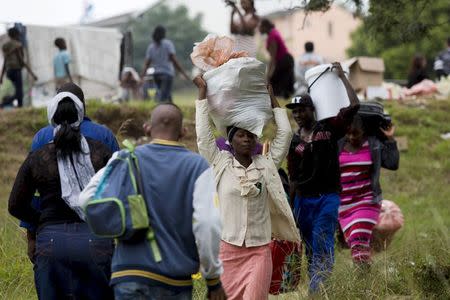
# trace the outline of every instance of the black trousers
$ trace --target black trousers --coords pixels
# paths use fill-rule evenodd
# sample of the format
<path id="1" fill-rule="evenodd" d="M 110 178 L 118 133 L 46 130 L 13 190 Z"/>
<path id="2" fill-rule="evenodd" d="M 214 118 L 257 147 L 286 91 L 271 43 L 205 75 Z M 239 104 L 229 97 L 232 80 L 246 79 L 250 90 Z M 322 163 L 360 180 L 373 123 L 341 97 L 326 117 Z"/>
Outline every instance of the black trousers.
<path id="1" fill-rule="evenodd" d="M 3 103 L 2 101 L 1 107 L 12 104 L 12 102 L 16 99 L 17 99 L 19 108 L 23 106 L 23 85 L 22 74 L 21 69 L 9 69 L 6 74 L 8 79 L 11 81 L 14 87 L 15 91 L 14 95 L 6 96 L 3 99 Z"/>
<path id="2" fill-rule="evenodd" d="M 290 96 L 294 93 L 294 85 L 295 81 L 294 70 L 294 60 L 292 56 L 288 53 L 280 59 L 280 60 L 276 62 L 275 70 L 270 79 L 270 82 L 272 86 L 275 96 L 279 96 L 284 98 L 288 98 Z"/>

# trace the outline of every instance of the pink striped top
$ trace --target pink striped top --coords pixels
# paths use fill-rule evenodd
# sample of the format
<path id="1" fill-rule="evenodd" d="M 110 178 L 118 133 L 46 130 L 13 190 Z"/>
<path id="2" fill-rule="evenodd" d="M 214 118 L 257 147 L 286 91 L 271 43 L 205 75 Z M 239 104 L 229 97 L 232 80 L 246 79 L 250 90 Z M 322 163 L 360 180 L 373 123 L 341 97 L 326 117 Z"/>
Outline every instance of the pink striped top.
<path id="1" fill-rule="evenodd" d="M 341 174 L 341 183 L 342 187 L 341 198 L 341 206 L 339 210 L 341 212 L 352 210 L 352 211 L 365 206 L 371 206 L 373 197 L 373 193 L 371 185 L 371 178 L 370 176 L 372 164 L 372 160 L 368 142 L 366 141 L 359 151 L 353 153 L 344 149 L 340 154 L 339 158 Z"/>

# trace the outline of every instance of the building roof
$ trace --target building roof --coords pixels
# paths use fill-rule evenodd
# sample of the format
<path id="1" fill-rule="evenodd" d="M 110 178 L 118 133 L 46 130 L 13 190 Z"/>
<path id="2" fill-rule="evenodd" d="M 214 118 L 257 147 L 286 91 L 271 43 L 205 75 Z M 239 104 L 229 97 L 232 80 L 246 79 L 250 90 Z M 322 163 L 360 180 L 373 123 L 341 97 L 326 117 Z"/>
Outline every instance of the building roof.
<path id="1" fill-rule="evenodd" d="M 122 26 L 127 24 L 133 19 L 136 12 L 128 12 L 130 13 L 126 13 L 111 17 L 104 19 L 83 24 L 84 25 L 98 27 L 122 27 Z"/>
<path id="2" fill-rule="evenodd" d="M 91 26 L 96 27 L 107 27 L 122 28 L 128 24 L 131 21 L 142 16 L 144 14 L 149 10 L 159 5 L 165 1 L 161 0 L 155 3 L 148 6 L 143 9 L 129 12 L 103 19 L 97 21 L 89 22 L 83 25 Z"/>
<path id="3" fill-rule="evenodd" d="M 297 11 L 302 10 L 304 10 L 301 8 L 293 8 L 291 9 L 281 10 L 269 13 L 269 14 L 264 15 L 265 18 L 272 19 L 287 16 L 285 15 L 289 15 Z"/>

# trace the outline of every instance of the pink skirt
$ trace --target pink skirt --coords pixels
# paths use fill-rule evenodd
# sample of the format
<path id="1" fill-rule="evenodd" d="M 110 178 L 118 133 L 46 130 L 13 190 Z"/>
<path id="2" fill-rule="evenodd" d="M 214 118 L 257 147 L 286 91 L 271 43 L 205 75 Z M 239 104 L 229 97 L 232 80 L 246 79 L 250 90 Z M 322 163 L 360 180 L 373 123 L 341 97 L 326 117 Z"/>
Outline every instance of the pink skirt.
<path id="1" fill-rule="evenodd" d="M 268 299 L 270 285 L 272 274 L 272 262 L 271 253 L 269 245 L 248 248 L 235 246 L 221 241 L 220 250 L 220 258 L 223 262 L 224 272 L 221 277 L 221 281 L 229 300 L 239 299 L 248 300 L 259 300 Z"/>
<path id="2" fill-rule="evenodd" d="M 379 219 L 380 209 L 378 205 L 372 205 L 372 206 L 360 209 L 343 215 L 339 214 L 339 221 L 346 241 L 351 251 L 353 262 L 365 262 L 369 263 L 371 260 L 371 242 L 373 229 Z"/>

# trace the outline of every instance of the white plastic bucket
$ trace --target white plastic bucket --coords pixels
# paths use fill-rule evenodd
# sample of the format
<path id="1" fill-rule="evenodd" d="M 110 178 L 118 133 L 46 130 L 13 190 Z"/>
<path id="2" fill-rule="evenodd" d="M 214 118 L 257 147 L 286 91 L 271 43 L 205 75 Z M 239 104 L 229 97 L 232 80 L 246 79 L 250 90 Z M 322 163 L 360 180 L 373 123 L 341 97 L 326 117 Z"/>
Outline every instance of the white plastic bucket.
<path id="1" fill-rule="evenodd" d="M 330 64 L 323 64 L 308 70 L 304 76 L 310 87 L 310 95 L 315 106 L 316 115 L 316 119 L 320 121 L 321 120 L 336 116 L 342 108 L 349 106 L 350 102 L 344 85 L 335 71 L 331 71 L 332 65 Z M 320 76 L 328 67 L 330 69 Z M 348 71 L 343 67 L 347 75 Z"/>

